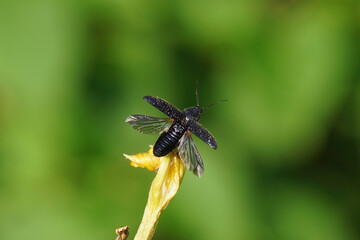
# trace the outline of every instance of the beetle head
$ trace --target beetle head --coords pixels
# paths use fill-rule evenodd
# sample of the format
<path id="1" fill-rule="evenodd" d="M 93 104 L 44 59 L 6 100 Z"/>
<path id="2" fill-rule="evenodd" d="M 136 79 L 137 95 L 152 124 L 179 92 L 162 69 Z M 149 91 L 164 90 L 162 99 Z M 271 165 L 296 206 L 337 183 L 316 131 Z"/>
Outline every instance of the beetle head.
<path id="1" fill-rule="evenodd" d="M 193 106 L 195 107 L 191 107 L 184 110 L 185 115 L 187 119 L 189 119 L 193 120 L 197 122 L 200 120 L 200 116 L 203 109 L 199 106 Z"/>
<path id="2" fill-rule="evenodd" d="M 197 104 L 196 106 L 185 109 L 184 112 L 186 116 L 187 119 L 190 119 L 196 121 L 196 122 L 200 120 L 200 116 L 203 110 L 208 108 L 220 102 L 226 101 L 228 100 L 220 100 L 216 102 L 204 107 L 200 107 L 199 104 L 198 87 L 198 81 L 196 81 L 196 96 Z"/>

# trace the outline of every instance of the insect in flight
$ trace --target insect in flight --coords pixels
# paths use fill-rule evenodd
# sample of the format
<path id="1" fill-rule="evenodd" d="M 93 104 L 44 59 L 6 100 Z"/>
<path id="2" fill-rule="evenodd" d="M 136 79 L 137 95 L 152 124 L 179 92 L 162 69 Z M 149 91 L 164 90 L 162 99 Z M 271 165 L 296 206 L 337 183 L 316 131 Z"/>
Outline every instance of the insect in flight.
<path id="1" fill-rule="evenodd" d="M 187 108 L 182 111 L 172 105 L 163 99 L 152 96 L 144 96 L 143 99 L 171 118 L 162 118 L 145 115 L 131 115 L 124 121 L 130 124 L 133 128 L 142 133 L 147 134 L 160 134 L 160 135 L 153 148 L 154 156 L 159 157 L 165 156 L 178 147 L 178 155 L 186 167 L 199 177 L 201 176 L 204 170 L 203 162 L 195 144 L 191 136 L 191 132 L 214 149 L 217 149 L 217 144 L 215 139 L 210 132 L 198 123 L 202 111 L 218 103 L 227 100 L 221 100 L 204 107 L 199 107 L 199 102 L 197 82 L 196 83 L 196 95 L 197 105 L 193 107 Z"/>

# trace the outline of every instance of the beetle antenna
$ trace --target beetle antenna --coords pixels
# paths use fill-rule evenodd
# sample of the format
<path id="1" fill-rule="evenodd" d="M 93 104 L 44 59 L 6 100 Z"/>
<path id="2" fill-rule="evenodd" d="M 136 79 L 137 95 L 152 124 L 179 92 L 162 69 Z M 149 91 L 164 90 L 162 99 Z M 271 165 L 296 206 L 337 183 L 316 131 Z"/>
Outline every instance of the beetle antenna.
<path id="1" fill-rule="evenodd" d="M 203 107 L 202 108 L 202 109 L 206 109 L 216 104 L 222 102 L 227 101 L 229 100 L 220 100 L 218 101 L 217 101 L 207 106 Z"/>
<path id="2" fill-rule="evenodd" d="M 198 80 L 196 80 L 196 94 L 197 106 L 199 106 L 199 102 L 198 89 Z"/>

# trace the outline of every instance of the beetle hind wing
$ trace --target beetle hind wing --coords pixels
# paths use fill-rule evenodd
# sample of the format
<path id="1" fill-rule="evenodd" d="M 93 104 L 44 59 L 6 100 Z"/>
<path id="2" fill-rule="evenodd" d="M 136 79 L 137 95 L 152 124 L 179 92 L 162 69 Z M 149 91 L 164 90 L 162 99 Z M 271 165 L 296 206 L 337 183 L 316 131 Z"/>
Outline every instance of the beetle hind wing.
<path id="1" fill-rule="evenodd" d="M 161 118 L 152 116 L 144 115 L 130 115 L 125 121 L 125 122 L 130 124 L 135 130 L 144 134 L 152 134 L 152 135 L 156 134 L 160 134 L 168 130 L 172 124 L 173 120 L 169 118 Z"/>
<path id="2" fill-rule="evenodd" d="M 204 168 L 204 167 L 202 159 L 192 138 L 191 135 L 190 131 L 187 131 L 180 140 L 179 147 L 178 146 L 180 159 L 182 160 L 187 169 L 193 171 L 193 173 L 199 177 L 203 174 Z"/>

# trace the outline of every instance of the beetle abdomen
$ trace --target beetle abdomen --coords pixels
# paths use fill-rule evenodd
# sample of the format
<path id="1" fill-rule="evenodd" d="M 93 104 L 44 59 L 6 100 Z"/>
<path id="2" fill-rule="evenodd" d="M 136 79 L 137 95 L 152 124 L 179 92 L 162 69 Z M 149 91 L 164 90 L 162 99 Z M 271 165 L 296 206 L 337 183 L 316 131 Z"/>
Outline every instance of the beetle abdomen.
<path id="1" fill-rule="evenodd" d="M 153 149 L 154 156 L 159 157 L 165 156 L 178 146 L 180 138 L 183 136 L 187 128 L 177 122 L 175 122 L 169 129 L 168 131 L 161 134 L 159 138 L 156 142 Z"/>

